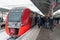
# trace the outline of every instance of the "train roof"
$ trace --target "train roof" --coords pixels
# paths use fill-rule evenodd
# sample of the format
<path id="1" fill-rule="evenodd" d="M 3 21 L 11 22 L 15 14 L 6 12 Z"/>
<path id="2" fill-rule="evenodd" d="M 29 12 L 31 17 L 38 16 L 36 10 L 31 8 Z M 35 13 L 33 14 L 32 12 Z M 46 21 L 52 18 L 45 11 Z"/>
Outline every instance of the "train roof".
<path id="1" fill-rule="evenodd" d="M 16 8 L 12 8 L 12 10 L 17 9 L 17 10 L 20 9 L 30 9 L 26 7 L 14 7 Z"/>

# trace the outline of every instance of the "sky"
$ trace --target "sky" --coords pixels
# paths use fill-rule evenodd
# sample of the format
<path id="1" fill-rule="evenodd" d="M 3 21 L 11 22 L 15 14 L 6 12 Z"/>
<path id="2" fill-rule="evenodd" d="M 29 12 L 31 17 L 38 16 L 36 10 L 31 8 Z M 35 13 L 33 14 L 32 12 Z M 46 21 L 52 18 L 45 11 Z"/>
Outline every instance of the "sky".
<path id="1" fill-rule="evenodd" d="M 29 0 L 0 0 L 0 8 L 13 9 L 11 8 L 18 7 L 26 7 L 32 10 L 33 11 L 35 11 L 42 15 L 43 15 L 41 11 Z"/>

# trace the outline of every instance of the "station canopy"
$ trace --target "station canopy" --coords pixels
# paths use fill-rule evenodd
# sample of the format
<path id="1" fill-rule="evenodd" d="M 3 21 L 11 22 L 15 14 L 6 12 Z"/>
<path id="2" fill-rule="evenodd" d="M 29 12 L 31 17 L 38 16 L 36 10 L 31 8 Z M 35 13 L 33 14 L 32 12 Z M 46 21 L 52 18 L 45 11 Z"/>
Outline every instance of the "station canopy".
<path id="1" fill-rule="evenodd" d="M 38 12 L 38 13 L 43 15 L 44 14 L 48 14 L 50 9 L 50 5 L 54 3 L 54 1 L 56 1 L 56 0 L 2 0 L 0 2 L 0 8 L 6 8 L 10 10 L 11 8 L 18 7 L 24 7 L 22 6 L 27 7 L 36 12 Z M 60 0 L 57 0 L 57 1 L 57 5 L 53 10 L 53 12 L 58 11 L 56 10 L 60 9 Z"/>
<path id="2" fill-rule="evenodd" d="M 8 12 L 9 10 L 10 9 L 0 8 L 0 12 Z"/>
<path id="3" fill-rule="evenodd" d="M 35 12 L 40 13 L 38 14 L 43 15 L 43 13 L 30 1 L 32 0 L 1 0 L 0 3 L 0 8 L 5 8 L 10 10 L 11 9 L 15 7 L 26 7 Z"/>
<path id="4" fill-rule="evenodd" d="M 31 0 L 38 9 L 42 11 L 43 14 L 44 12 L 44 14 L 49 12 L 50 2 L 49 0 Z"/>
<path id="5" fill-rule="evenodd" d="M 48 14 L 50 10 L 51 5 L 53 6 L 57 5 L 55 6 L 57 7 L 53 8 L 53 12 L 58 11 L 56 10 L 60 9 L 60 0 L 31 0 L 36 7 L 40 10 L 41 10 L 43 14 Z M 55 3 L 54 4 L 54 2 L 55 2 Z"/>

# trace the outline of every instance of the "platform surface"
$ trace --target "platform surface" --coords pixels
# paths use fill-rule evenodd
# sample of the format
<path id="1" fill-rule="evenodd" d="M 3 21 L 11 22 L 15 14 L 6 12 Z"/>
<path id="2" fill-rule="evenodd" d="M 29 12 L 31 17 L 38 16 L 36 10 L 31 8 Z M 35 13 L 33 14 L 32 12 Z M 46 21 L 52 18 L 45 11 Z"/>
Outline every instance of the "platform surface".
<path id="1" fill-rule="evenodd" d="M 11 37 L 5 33 L 7 32 L 4 31 L 0 33 L 0 40 L 6 40 Z"/>
<path id="2" fill-rule="evenodd" d="M 42 29 L 39 34 L 36 40 L 60 40 L 60 24 L 58 24 L 54 27 L 53 31 L 52 31 L 48 29 L 42 28 Z"/>
<path id="3" fill-rule="evenodd" d="M 40 27 L 39 29 L 38 26 L 35 26 L 29 30 L 26 34 L 21 37 L 20 37 L 16 40 L 36 40 L 37 37 L 40 31 Z"/>

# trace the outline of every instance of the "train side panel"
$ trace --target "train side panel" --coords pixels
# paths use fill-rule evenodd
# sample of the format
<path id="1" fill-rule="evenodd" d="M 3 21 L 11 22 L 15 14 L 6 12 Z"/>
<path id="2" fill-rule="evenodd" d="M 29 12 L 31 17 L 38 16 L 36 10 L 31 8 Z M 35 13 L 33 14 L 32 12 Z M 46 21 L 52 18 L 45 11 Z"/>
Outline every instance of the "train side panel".
<path id="1" fill-rule="evenodd" d="M 6 18 L 5 30 L 8 35 L 10 34 L 8 26 L 8 19 L 9 13 Z"/>
<path id="2" fill-rule="evenodd" d="M 30 20 L 29 22 L 30 18 L 29 19 L 30 10 L 29 9 L 25 9 L 22 16 L 22 23 L 25 24 L 21 27 L 20 27 L 18 36 L 20 36 L 30 29 L 31 27 L 30 23 L 31 24 Z"/>

